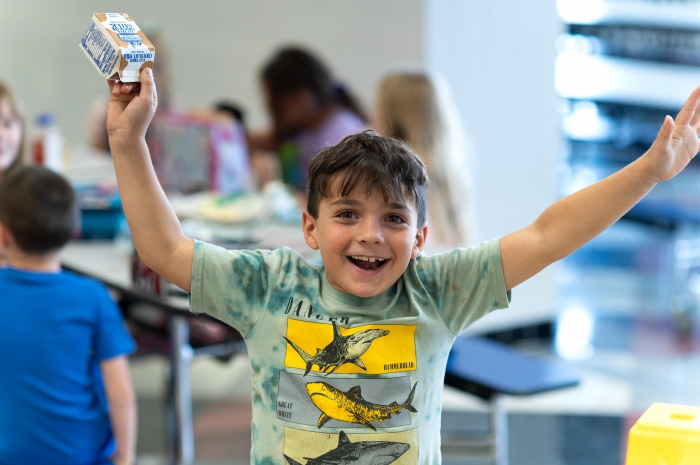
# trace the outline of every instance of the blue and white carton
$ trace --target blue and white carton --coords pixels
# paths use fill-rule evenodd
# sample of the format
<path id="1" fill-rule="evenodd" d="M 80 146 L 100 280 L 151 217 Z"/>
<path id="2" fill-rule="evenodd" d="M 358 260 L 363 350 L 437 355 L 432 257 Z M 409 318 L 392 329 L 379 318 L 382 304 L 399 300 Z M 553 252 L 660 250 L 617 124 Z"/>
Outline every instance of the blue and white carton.
<path id="1" fill-rule="evenodd" d="M 127 13 L 95 13 L 79 45 L 83 51 L 103 77 L 110 80 L 118 79 L 124 82 L 138 82 L 140 73 L 145 68 L 152 68 L 156 49 Z"/>

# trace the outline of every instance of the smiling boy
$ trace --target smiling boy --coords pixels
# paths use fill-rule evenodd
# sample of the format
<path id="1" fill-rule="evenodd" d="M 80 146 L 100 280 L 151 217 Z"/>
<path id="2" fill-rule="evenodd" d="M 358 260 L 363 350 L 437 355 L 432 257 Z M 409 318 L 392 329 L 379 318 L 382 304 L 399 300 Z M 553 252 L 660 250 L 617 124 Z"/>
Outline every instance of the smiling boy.
<path id="1" fill-rule="evenodd" d="M 669 179 L 682 170 L 698 151 L 700 87 L 694 91 L 675 121 L 667 117 L 654 144 L 642 157 L 610 177 L 553 204 L 530 226 L 479 246 L 428 257 L 420 253 L 427 235 L 425 191 L 428 181 L 422 162 L 400 142 L 368 132 L 348 137 L 339 144 L 317 152 L 309 168 L 310 190 L 302 227 L 308 246 L 320 250 L 324 265 L 311 265 L 289 249 L 266 251 L 230 251 L 186 238 L 155 177 L 143 136 L 158 103 L 150 69 L 141 74 L 141 85 L 112 83 L 107 126 L 124 209 L 141 259 L 151 268 L 191 294 L 191 309 L 209 314 L 237 328 L 245 337 L 253 371 L 252 464 L 348 463 L 440 464 L 440 412 L 445 363 L 453 340 L 467 326 L 490 311 L 508 306 L 510 289 L 577 249 L 617 220 L 659 182 Z"/>

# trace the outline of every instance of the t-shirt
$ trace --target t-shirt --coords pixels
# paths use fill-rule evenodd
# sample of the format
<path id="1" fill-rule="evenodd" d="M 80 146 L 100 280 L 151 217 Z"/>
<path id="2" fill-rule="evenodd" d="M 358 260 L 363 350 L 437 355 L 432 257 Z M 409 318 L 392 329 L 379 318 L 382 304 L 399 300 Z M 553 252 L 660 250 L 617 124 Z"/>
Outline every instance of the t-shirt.
<path id="1" fill-rule="evenodd" d="M 108 414 L 108 406 L 99 368 L 100 361 L 129 353 L 134 349 L 134 343 L 124 326 L 120 312 L 101 284 L 68 272 L 48 273 L 29 272 L 10 268 L 0 268 L 0 394 L 0 465 L 47 464 L 58 465 L 101 464 L 114 453 L 115 446 Z"/>
<path id="2" fill-rule="evenodd" d="M 271 251 L 230 251 L 202 242 L 195 242 L 190 309 L 211 315 L 237 328 L 245 338 L 253 372 L 253 413 L 251 463 L 258 464 L 340 463 L 440 464 L 440 423 L 444 375 L 448 353 L 457 334 L 486 313 L 509 305 L 500 258 L 499 239 L 476 248 L 460 249 L 430 257 L 422 255 L 412 261 L 397 283 L 380 295 L 364 298 L 346 294 L 332 287 L 327 281 L 323 265 L 312 265 L 288 248 Z"/>
<path id="3" fill-rule="evenodd" d="M 318 127 L 299 132 L 293 139 L 282 144 L 279 150 L 282 168 L 282 174 L 284 181 L 302 190 L 306 192 L 308 180 L 308 165 L 313 155 L 322 148 L 335 145 L 348 135 L 354 134 L 364 129 L 365 125 L 357 115 L 344 107 L 338 105 Z"/>

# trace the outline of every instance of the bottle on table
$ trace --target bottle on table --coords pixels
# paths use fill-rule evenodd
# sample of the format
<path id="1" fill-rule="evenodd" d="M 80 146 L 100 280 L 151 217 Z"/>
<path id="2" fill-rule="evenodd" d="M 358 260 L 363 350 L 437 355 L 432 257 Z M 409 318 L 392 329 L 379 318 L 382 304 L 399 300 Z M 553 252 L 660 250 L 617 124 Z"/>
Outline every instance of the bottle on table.
<path id="1" fill-rule="evenodd" d="M 37 126 L 32 143 L 32 161 L 34 164 L 41 165 L 58 172 L 62 171 L 64 166 L 63 159 L 63 149 L 64 141 L 60 130 L 54 123 L 54 119 L 52 113 L 42 113 L 37 118 L 36 122 Z"/>

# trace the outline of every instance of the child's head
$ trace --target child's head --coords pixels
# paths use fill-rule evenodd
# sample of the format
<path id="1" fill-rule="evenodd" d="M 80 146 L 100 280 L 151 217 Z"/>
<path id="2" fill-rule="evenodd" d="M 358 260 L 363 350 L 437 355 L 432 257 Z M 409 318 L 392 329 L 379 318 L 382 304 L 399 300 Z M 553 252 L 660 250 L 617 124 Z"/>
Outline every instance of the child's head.
<path id="1" fill-rule="evenodd" d="M 374 114 L 374 125 L 377 132 L 388 137 L 396 137 L 407 143 L 411 150 L 420 156 L 425 165 L 431 180 L 430 211 L 432 231 L 436 233 L 441 242 L 454 247 L 467 245 L 471 226 L 471 212 L 468 207 L 470 178 L 466 147 L 458 114 L 446 82 L 438 76 L 434 76 L 421 71 L 403 71 L 386 75 L 378 85 Z"/>
<path id="2" fill-rule="evenodd" d="M 265 65 L 261 73 L 261 77 L 265 92 L 267 104 L 278 132 L 289 132 L 305 129 L 323 109 L 336 103 L 343 105 L 363 119 L 362 111 L 347 91 L 337 84 L 326 66 L 316 57 L 302 48 L 291 47 L 282 49 Z"/>
<path id="3" fill-rule="evenodd" d="M 22 162 L 24 130 L 24 124 L 15 99 L 13 95 L 7 87 L 0 83 L 0 180 L 4 173 L 19 166 Z"/>
<path id="4" fill-rule="evenodd" d="M 8 173 L 0 183 L 0 227 L 3 233 L 9 232 L 13 245 L 24 255 L 42 255 L 56 251 L 68 242 L 76 225 L 77 217 L 76 200 L 74 190 L 64 177 L 46 168 L 35 166 L 21 166 Z"/>
<path id="5" fill-rule="evenodd" d="M 309 166 L 309 192 L 307 210 L 303 217 L 303 227 L 307 243 L 314 249 L 320 249 L 329 283 L 341 291 L 363 297 L 376 295 L 388 289 L 400 278 L 411 260 L 420 253 L 427 233 L 426 218 L 426 188 L 429 182 L 425 167 L 418 157 L 400 141 L 382 137 L 371 131 L 349 136 L 335 146 L 325 148 L 316 153 Z"/>

